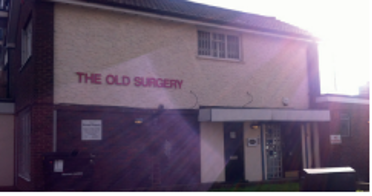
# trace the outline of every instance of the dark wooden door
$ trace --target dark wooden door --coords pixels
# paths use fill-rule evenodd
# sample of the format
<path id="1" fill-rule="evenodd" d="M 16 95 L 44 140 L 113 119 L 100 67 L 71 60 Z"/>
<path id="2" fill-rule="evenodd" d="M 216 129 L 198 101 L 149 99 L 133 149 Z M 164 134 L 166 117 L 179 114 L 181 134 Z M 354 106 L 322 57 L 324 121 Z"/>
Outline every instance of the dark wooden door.
<path id="1" fill-rule="evenodd" d="M 284 171 L 301 171 L 302 169 L 302 160 L 301 129 L 300 124 L 294 123 L 290 123 L 292 124 L 286 124 L 283 128 L 282 134 L 283 142 L 282 146 L 283 152 L 283 167 Z"/>
<path id="2" fill-rule="evenodd" d="M 243 123 L 224 123 L 224 145 L 225 161 L 226 169 L 225 167 L 226 182 L 235 182 L 244 181 L 244 164 L 243 141 Z"/>

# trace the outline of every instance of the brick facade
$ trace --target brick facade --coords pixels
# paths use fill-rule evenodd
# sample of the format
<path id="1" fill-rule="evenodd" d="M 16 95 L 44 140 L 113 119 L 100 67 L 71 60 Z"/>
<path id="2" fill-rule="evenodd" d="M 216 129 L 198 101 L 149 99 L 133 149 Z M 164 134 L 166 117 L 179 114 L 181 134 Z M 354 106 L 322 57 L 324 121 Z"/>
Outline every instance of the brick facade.
<path id="1" fill-rule="evenodd" d="M 15 119 L 16 156 L 19 157 L 21 136 L 20 115 L 23 111 L 30 111 L 31 119 L 31 157 L 30 182 L 18 176 L 16 165 L 15 187 L 20 190 L 114 190 L 157 189 L 161 187 L 174 187 L 201 183 L 202 169 L 201 144 L 210 145 L 202 139 L 197 107 L 204 106 L 240 107 L 269 108 L 288 108 L 283 102 L 283 97 L 289 97 L 291 108 L 308 110 L 312 105 L 311 99 L 319 95 L 318 67 L 316 45 L 304 42 L 247 33 L 241 33 L 243 57 L 241 62 L 218 61 L 205 58 L 195 58 L 197 47 L 197 26 L 184 23 L 171 22 L 142 16 L 49 2 L 40 0 L 22 1 L 16 46 L 15 50 L 10 52 L 10 71 L 12 78 L 10 95 L 15 98 Z M 176 91 L 130 87 L 126 88 L 100 85 L 78 84 L 76 72 L 83 71 L 103 74 L 130 73 L 134 76 L 158 72 L 165 75 L 160 77 L 173 77 L 184 80 L 183 89 Z M 102 139 L 97 141 L 82 141 L 82 120 L 102 120 Z M 28 22 L 32 22 L 32 55 L 25 65 L 21 65 L 21 32 Z M 64 173 L 53 172 L 54 160 L 64 159 Z M 221 169 L 216 175 L 224 173 L 225 160 L 221 158 Z M 144 119 L 142 124 L 133 123 L 138 118 Z M 223 147 L 223 140 L 213 140 L 218 144 Z M 209 155 L 202 157 L 215 164 Z M 155 109 L 161 103 L 164 108 Z M 217 135 L 211 127 L 211 135 Z M 220 127 L 223 134 L 223 122 Z"/>
<path id="2" fill-rule="evenodd" d="M 331 122 L 327 123 L 320 123 L 319 128 L 322 167 L 336 167 L 349 166 L 355 169 L 358 176 L 358 180 L 369 182 L 369 106 L 367 105 L 340 103 L 323 103 L 318 105 L 319 108 L 329 108 L 331 112 Z M 342 137 L 342 144 L 330 144 L 330 135 L 334 135 L 339 134 L 340 126 L 340 113 L 347 113 L 350 117 L 350 136 Z"/>
<path id="3" fill-rule="evenodd" d="M 30 109 L 31 115 L 31 180 L 29 183 L 16 175 L 16 185 L 19 190 L 42 190 L 44 186 L 43 176 L 40 172 L 42 169 L 42 153 L 52 151 L 53 104 L 53 47 L 53 4 L 40 1 L 24 1 L 21 8 L 17 41 L 17 45 L 21 46 L 21 39 L 22 28 L 29 22 L 33 24 L 32 51 L 32 55 L 23 67 L 21 64 L 21 47 L 17 47 L 15 50 L 15 61 L 11 68 L 15 82 L 14 91 L 15 89 L 16 122 L 19 122 L 19 113 L 26 109 Z M 16 125 L 16 138 L 19 138 L 20 127 Z M 18 145 L 15 149 L 19 149 Z"/>
<path id="4" fill-rule="evenodd" d="M 57 116 L 57 152 L 64 153 L 79 152 L 79 154 L 87 154 L 92 156 L 93 163 L 87 163 L 94 171 L 94 175 L 89 179 L 90 183 L 85 184 L 78 181 L 71 183 L 74 179 L 65 181 L 73 186 L 60 186 L 59 189 L 73 188 L 80 190 L 118 190 L 165 186 L 196 184 L 200 183 L 200 147 L 199 128 L 197 118 L 197 110 L 165 110 L 161 111 L 153 110 L 144 110 L 108 107 L 86 106 L 56 106 Z M 85 141 L 81 139 L 81 121 L 85 120 L 92 119 L 102 120 L 102 140 L 96 141 Z M 143 124 L 137 124 L 133 122 L 137 118 L 143 119 Z M 51 189 L 56 185 L 50 184 Z M 86 179 L 83 175 L 81 179 Z M 76 168 L 75 172 L 80 170 Z"/>

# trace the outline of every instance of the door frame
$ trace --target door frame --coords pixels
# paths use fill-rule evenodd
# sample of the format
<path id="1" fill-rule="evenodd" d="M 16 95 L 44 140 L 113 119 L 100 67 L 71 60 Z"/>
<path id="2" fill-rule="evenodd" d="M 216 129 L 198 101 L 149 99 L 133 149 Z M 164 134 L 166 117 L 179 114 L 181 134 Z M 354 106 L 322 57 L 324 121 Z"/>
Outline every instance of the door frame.
<path id="1" fill-rule="evenodd" d="M 223 125 L 224 145 L 224 150 L 225 170 L 225 182 L 230 182 L 235 181 L 233 182 L 240 181 L 246 181 L 245 176 L 245 163 L 244 144 L 244 123 L 242 122 L 224 122 Z M 238 158 L 241 157 L 239 160 L 239 166 L 238 170 L 240 170 L 241 176 L 239 175 L 236 179 L 232 179 L 230 175 L 232 175 L 231 174 L 228 168 L 228 161 L 230 157 L 228 157 L 226 150 L 227 150 L 227 146 L 226 142 L 227 138 L 227 129 L 228 124 L 235 124 L 239 129 L 236 131 L 241 133 L 240 134 L 236 134 L 238 138 L 240 146 L 239 145 L 236 151 L 237 153 L 238 151 Z"/>

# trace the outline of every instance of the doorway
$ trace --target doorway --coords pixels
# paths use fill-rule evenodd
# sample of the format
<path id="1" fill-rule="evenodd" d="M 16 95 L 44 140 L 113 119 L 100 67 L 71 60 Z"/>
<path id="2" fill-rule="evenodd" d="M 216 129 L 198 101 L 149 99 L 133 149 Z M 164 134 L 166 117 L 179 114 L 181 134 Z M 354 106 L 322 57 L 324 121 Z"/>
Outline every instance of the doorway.
<path id="1" fill-rule="evenodd" d="M 266 125 L 265 138 L 265 144 L 267 168 L 267 179 L 269 180 L 281 178 L 283 177 L 283 173 L 282 152 L 282 145 L 281 128 L 280 124 L 268 124 Z"/>
<path id="2" fill-rule="evenodd" d="M 300 171 L 302 170 L 302 161 L 301 128 L 301 124 L 299 123 L 287 123 L 283 125 L 283 127 L 282 134 L 281 134 L 283 142 L 282 141 L 283 159 L 283 163 L 284 177 L 287 178 L 299 178 Z"/>
<path id="3" fill-rule="evenodd" d="M 244 181 L 244 169 L 243 136 L 243 123 L 232 123 L 224 123 L 224 143 L 225 165 L 225 170 L 226 182 L 239 182 Z"/>

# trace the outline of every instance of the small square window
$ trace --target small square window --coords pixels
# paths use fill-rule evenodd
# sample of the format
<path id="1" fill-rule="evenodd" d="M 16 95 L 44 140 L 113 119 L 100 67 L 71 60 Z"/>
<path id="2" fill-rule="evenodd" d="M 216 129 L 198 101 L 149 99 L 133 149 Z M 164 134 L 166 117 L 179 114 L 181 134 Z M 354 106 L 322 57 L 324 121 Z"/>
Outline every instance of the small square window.
<path id="1" fill-rule="evenodd" d="M 240 45 L 239 36 L 222 33 L 203 31 L 198 31 L 198 55 L 203 56 L 208 56 L 216 58 L 227 59 L 232 59 L 239 60 L 240 58 Z"/>
<path id="2" fill-rule="evenodd" d="M 350 117 L 349 115 L 345 113 L 341 113 L 340 116 L 340 123 L 339 132 L 342 137 L 349 137 L 350 135 Z"/>

